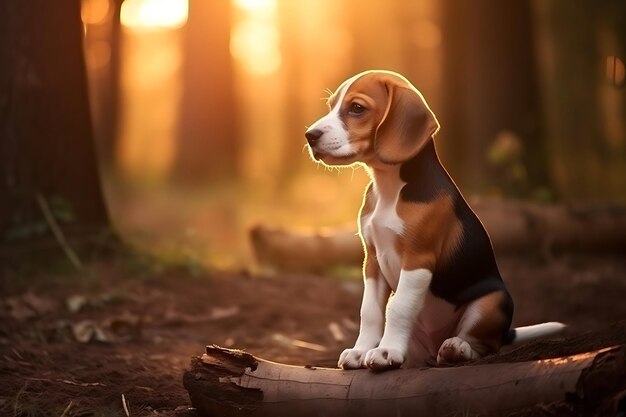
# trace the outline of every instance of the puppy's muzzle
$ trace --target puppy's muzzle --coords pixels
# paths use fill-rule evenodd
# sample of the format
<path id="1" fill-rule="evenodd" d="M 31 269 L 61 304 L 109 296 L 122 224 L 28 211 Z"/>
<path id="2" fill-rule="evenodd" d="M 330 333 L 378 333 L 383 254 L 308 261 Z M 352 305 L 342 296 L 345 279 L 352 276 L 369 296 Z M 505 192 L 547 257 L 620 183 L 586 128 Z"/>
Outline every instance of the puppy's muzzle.
<path id="1" fill-rule="evenodd" d="M 305 136 L 309 145 L 309 146 L 314 147 L 323 134 L 324 133 L 322 130 L 318 129 L 310 129 L 305 132 Z"/>

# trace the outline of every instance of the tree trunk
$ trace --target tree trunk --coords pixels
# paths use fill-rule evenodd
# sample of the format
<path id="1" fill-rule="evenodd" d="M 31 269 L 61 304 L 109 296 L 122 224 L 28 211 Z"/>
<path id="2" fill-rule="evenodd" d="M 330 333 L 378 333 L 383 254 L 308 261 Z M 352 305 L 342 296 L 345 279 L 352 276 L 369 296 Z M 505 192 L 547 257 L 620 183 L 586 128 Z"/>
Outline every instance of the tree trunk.
<path id="1" fill-rule="evenodd" d="M 229 50 L 231 21 L 231 3 L 226 0 L 191 0 L 189 6 L 189 19 L 184 29 L 183 95 L 176 164 L 174 174 L 177 179 L 190 183 L 201 183 L 211 179 L 228 177 L 236 173 L 238 150 L 240 143 L 240 133 L 238 129 L 232 58 Z"/>
<path id="2" fill-rule="evenodd" d="M 67 234 L 99 230 L 110 225 L 102 193 L 94 145 L 83 53 L 83 28 L 80 16 L 80 0 L 53 2 L 44 0 L 0 1 L 0 119 L 0 246 L 13 245 L 17 242 L 39 238 L 52 228 L 49 219 L 60 223 Z"/>
<path id="3" fill-rule="evenodd" d="M 626 63 L 626 3 L 619 0 L 610 0 L 592 3 L 582 0 L 566 1 L 548 0 L 533 2 L 540 78 L 547 124 L 549 162 L 555 186 L 562 197 L 569 199 L 608 200 L 626 201 L 626 89 L 623 75 L 611 80 L 609 65 L 611 56 Z"/>
<path id="4" fill-rule="evenodd" d="M 442 158 L 447 161 L 454 178 L 459 179 L 463 189 L 484 190 L 487 185 L 497 185 L 503 193 L 528 195 L 530 186 L 545 186 L 548 182 L 545 145 L 542 137 L 540 103 L 535 71 L 530 3 L 526 1 L 504 2 L 493 0 L 463 1 L 447 0 L 442 3 L 443 40 L 444 60 L 444 111 L 440 118 L 442 128 L 439 134 Z M 507 178 L 488 163 L 487 150 L 499 134 L 510 131 L 523 145 L 524 152 L 521 158 L 528 177 L 510 184 L 502 180 Z"/>
<path id="5" fill-rule="evenodd" d="M 84 40 L 87 62 L 91 110 L 96 146 L 100 164 L 102 169 L 109 170 L 115 168 L 115 156 L 117 152 L 117 147 L 120 101 L 120 53 L 121 29 L 120 14 L 122 0 L 113 0 L 108 3 L 110 9 L 103 21 L 86 25 L 86 35 Z M 108 59 L 103 59 L 100 55 L 103 47 L 108 47 Z M 91 54 L 91 65 L 89 58 Z"/>
<path id="6" fill-rule="evenodd" d="M 345 370 L 290 366 L 258 359 L 246 353 L 209 346 L 204 356 L 192 359 L 191 369 L 184 374 L 183 381 L 193 405 L 201 415 L 212 416 L 374 416 L 378 417 L 420 415 L 429 416 L 468 415 L 504 415 L 540 404 L 547 404 L 571 398 L 591 375 L 602 375 L 603 379 L 622 381 L 626 374 L 626 364 L 623 347 L 607 349 L 553 359 L 512 363 L 473 365 L 448 368 L 405 369 L 376 373 L 366 370 Z M 583 400 L 591 401 L 582 394 Z"/>

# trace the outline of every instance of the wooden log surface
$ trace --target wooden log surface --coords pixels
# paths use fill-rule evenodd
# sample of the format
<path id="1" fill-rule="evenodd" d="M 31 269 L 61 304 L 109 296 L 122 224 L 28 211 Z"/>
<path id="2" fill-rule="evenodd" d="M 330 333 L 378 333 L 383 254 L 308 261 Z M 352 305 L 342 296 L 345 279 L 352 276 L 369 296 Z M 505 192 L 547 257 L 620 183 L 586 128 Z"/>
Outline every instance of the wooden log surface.
<path id="1" fill-rule="evenodd" d="M 401 369 L 378 373 L 367 370 L 349 370 L 292 366 L 263 360 L 241 351 L 208 346 L 206 355 L 192 359 L 191 368 L 184 373 L 183 381 L 193 405 L 201 416 L 378 416 L 506 415 L 535 406 L 563 401 L 576 393 L 584 384 L 586 375 L 600 375 L 604 381 L 626 380 L 626 363 L 623 345 L 559 358 L 512 363 L 483 364 L 444 368 Z"/>
<path id="2" fill-rule="evenodd" d="M 548 256 L 556 252 L 568 251 L 603 252 L 626 254 L 626 207 L 617 205 L 589 205 L 541 204 L 518 201 L 477 201 L 471 204 L 490 235 L 497 255 L 533 252 Z M 363 257 L 363 249 L 355 227 L 309 233 L 273 228 L 259 224 L 251 230 L 250 237 L 257 260 L 262 267 L 286 271 L 307 272 L 323 272 L 338 266 L 361 265 Z"/>

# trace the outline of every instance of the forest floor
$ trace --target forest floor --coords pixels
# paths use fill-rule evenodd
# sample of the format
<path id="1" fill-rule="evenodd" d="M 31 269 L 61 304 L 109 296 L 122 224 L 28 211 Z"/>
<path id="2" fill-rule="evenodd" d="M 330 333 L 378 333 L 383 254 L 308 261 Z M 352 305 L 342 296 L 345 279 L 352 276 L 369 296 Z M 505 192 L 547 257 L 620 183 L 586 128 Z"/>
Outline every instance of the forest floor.
<path id="1" fill-rule="evenodd" d="M 243 349 L 259 357 L 284 363 L 333 367 L 341 350 L 353 343 L 357 335 L 361 285 L 358 280 L 296 275 L 255 276 L 245 272 L 205 271 L 130 265 L 127 261 L 92 262 L 83 272 L 5 273 L 0 284 L 0 416 L 126 416 L 148 416 L 196 416 L 182 383 L 182 375 L 192 356 L 202 354 L 207 343 Z M 513 258 L 499 260 L 501 271 L 516 303 L 514 326 L 556 320 L 571 325 L 565 335 L 549 343 L 522 346 L 519 351 L 530 359 L 560 354 L 559 345 L 565 338 L 601 328 L 605 330 L 568 347 L 569 351 L 586 351 L 614 341 L 625 342 L 624 325 L 610 325 L 626 318 L 626 263 L 622 257 L 564 255 L 548 261 Z M 514 349 L 506 360 L 515 360 Z"/>

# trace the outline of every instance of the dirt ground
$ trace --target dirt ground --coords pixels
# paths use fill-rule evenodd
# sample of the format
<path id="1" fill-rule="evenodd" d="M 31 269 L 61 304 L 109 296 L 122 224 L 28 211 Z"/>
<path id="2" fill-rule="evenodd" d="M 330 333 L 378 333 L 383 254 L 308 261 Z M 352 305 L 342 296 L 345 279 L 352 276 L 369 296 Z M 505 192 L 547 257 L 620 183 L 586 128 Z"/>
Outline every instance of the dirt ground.
<path id="1" fill-rule="evenodd" d="M 340 352 L 356 339 L 361 286 L 359 280 L 297 275 L 254 276 L 246 272 L 190 271 L 176 268 L 136 267 L 125 261 L 92 262 L 83 272 L 40 272 L 34 275 L 5 271 L 0 286 L 0 416 L 125 416 L 127 407 L 129 416 L 195 416 L 182 383 L 182 374 L 192 356 L 201 354 L 206 344 L 245 349 L 256 356 L 271 360 L 301 365 L 334 366 Z M 516 303 L 514 326 L 556 320 L 570 324 L 566 338 L 602 328 L 593 338 L 563 339 L 520 346 L 500 356 L 500 360 L 530 359 L 589 349 L 626 337 L 623 323 L 617 327 L 610 325 L 626 318 L 626 261 L 621 257 L 565 255 L 548 261 L 533 259 L 501 259 L 499 265 Z M 612 382 L 624 385 L 624 380 Z"/>

